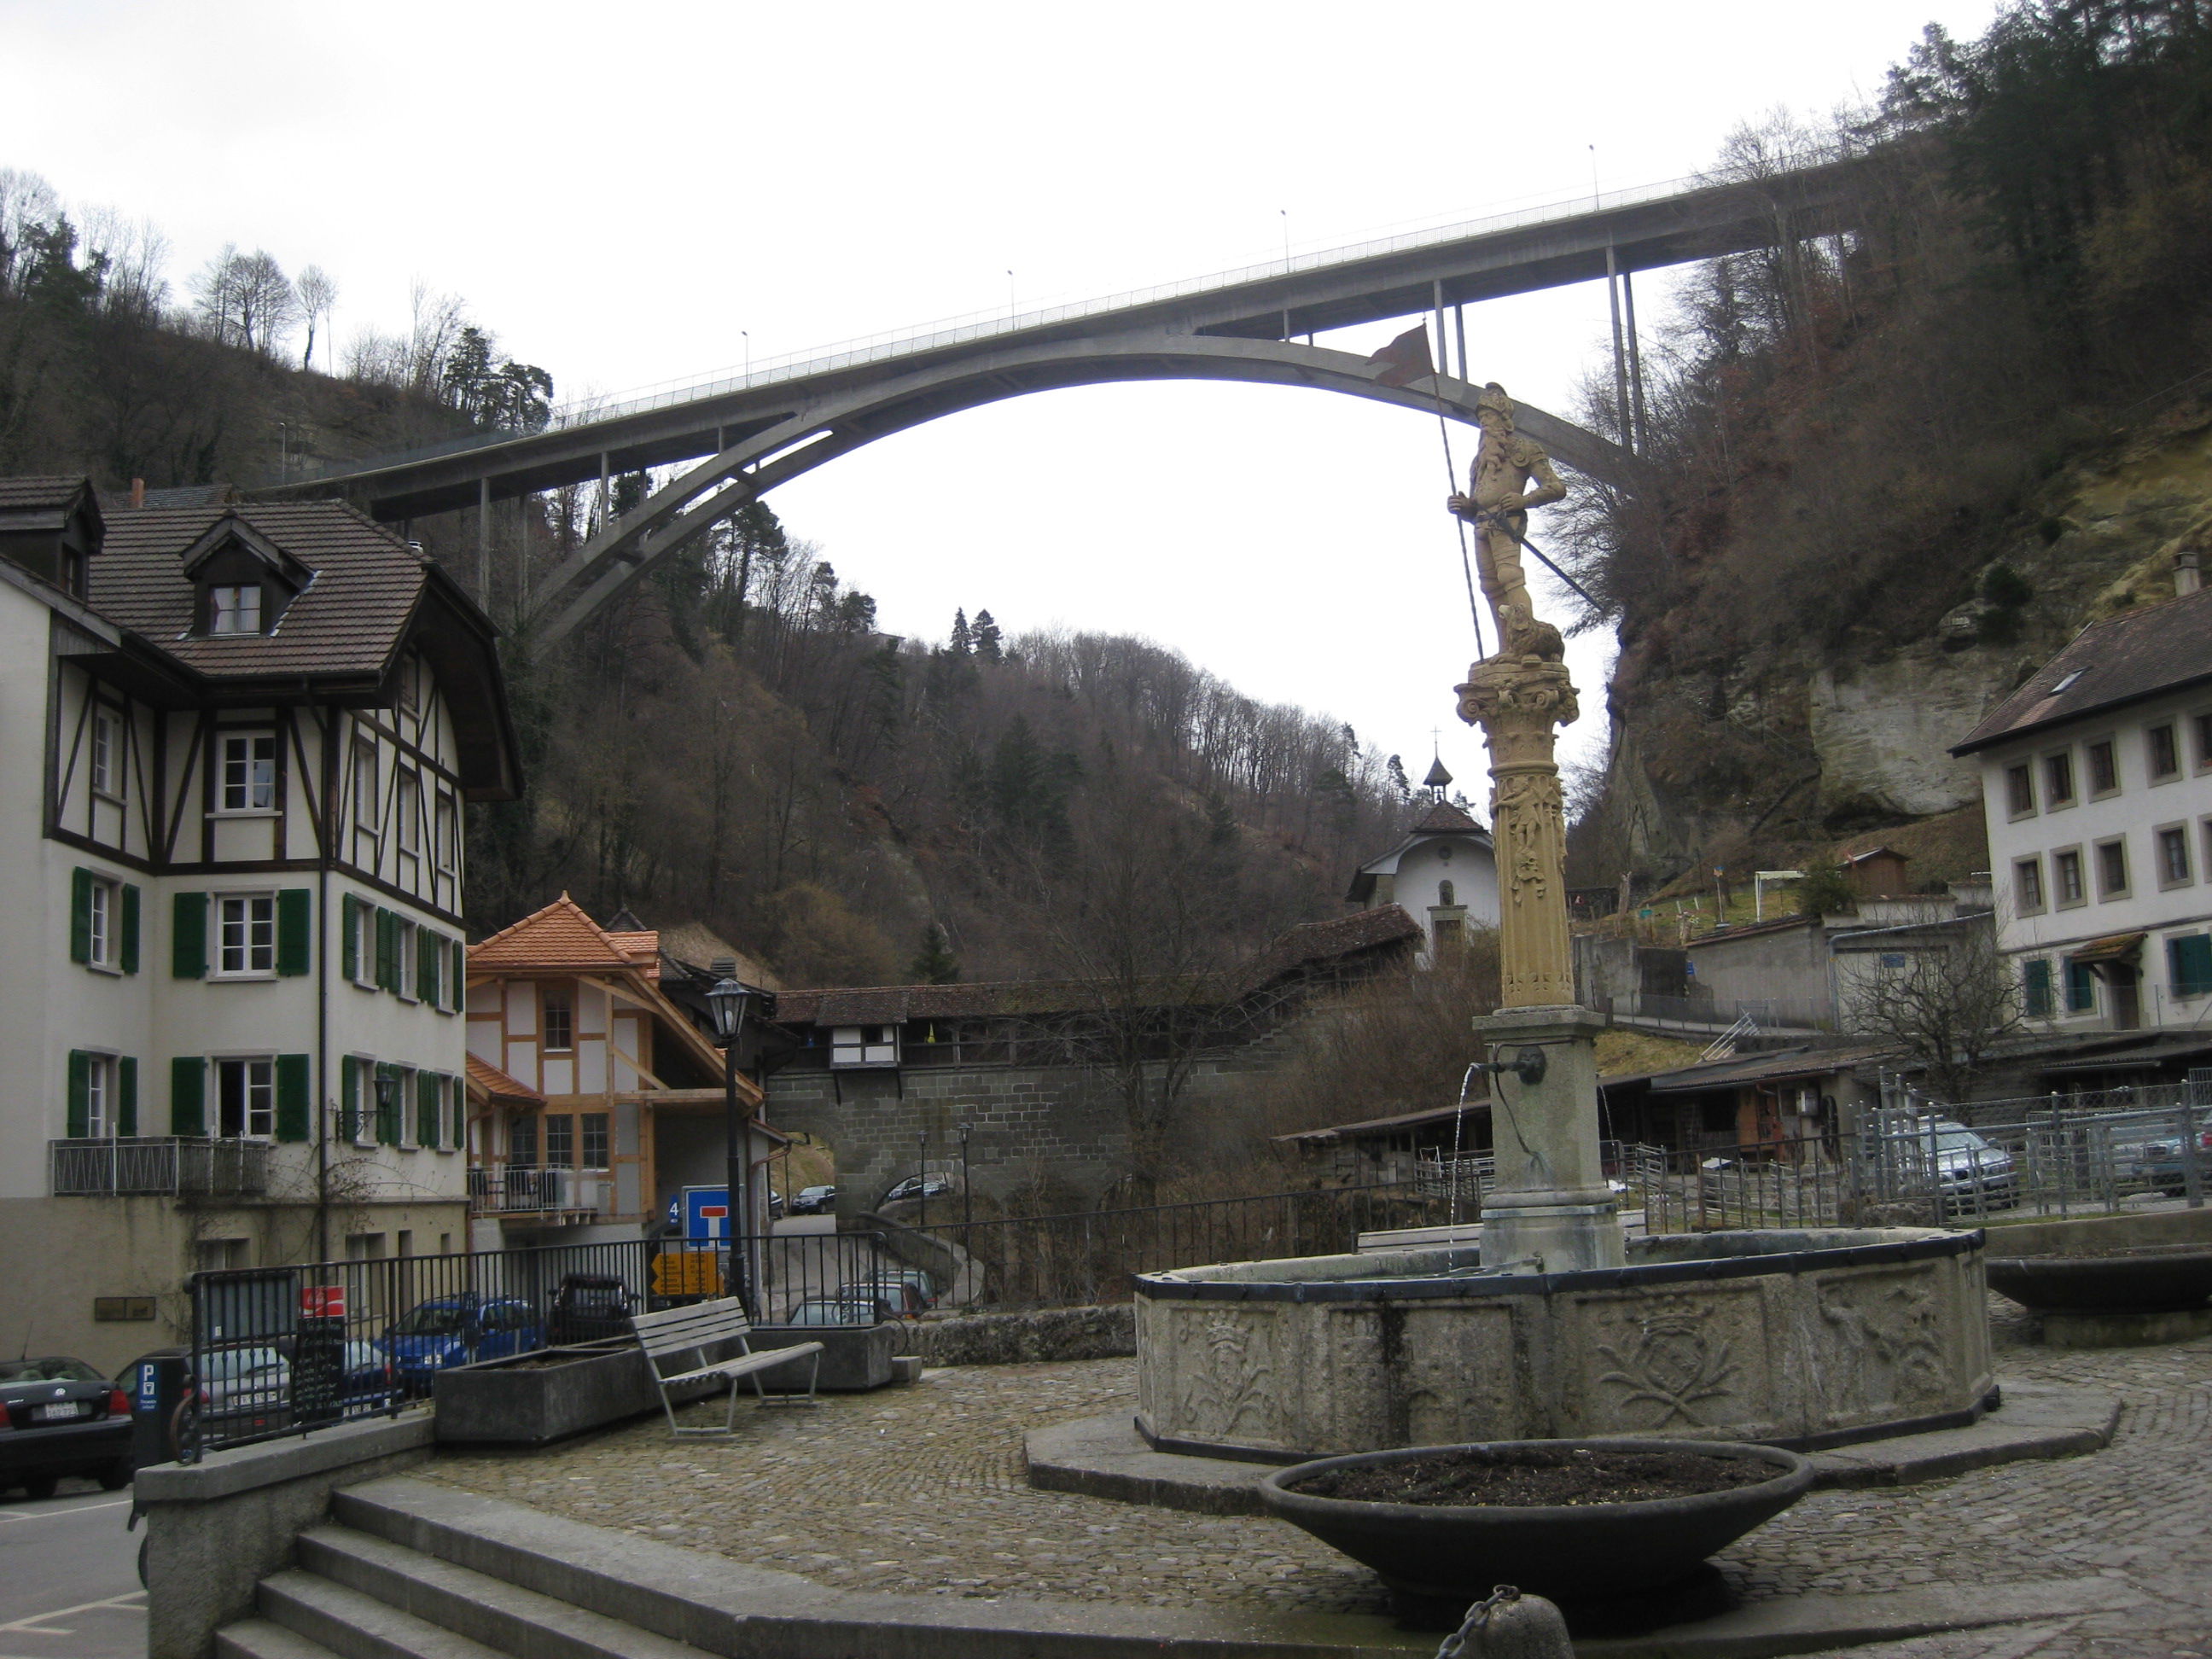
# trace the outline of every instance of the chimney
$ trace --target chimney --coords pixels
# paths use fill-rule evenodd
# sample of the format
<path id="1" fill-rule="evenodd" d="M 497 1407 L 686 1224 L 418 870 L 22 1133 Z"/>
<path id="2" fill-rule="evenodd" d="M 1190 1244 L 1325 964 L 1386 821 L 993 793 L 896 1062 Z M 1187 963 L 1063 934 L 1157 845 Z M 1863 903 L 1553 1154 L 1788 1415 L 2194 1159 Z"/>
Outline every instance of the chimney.
<path id="1" fill-rule="evenodd" d="M 140 509 L 144 507 L 145 484 L 143 477 L 134 477 L 131 482 L 131 505 L 133 509 Z"/>
<path id="2" fill-rule="evenodd" d="M 2177 597 L 2196 593 L 2202 588 L 2201 553 L 2195 548 L 2185 548 L 2175 553 L 2173 578 L 2174 590 Z"/>

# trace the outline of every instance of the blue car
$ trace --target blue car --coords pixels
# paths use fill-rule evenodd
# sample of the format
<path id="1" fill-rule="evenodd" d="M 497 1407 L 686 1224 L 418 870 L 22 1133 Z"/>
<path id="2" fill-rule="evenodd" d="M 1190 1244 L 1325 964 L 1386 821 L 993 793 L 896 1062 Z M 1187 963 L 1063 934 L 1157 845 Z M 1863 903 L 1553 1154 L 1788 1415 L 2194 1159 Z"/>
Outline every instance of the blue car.
<path id="1" fill-rule="evenodd" d="M 390 1327 L 378 1344 L 391 1360 L 398 1381 L 410 1395 L 429 1393 L 432 1377 L 441 1370 L 529 1352 L 544 1346 L 544 1333 L 532 1304 L 521 1299 L 465 1293 L 428 1300 L 416 1305 Z"/>

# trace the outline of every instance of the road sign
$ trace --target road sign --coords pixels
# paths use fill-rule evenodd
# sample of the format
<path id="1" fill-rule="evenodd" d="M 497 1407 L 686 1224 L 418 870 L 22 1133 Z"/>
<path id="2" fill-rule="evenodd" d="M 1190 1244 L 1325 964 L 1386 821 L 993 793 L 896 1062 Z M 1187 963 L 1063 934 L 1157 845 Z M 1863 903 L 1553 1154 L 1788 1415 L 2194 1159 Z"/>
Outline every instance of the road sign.
<path id="1" fill-rule="evenodd" d="M 683 1208 L 679 1236 L 689 1241 L 727 1240 L 731 1236 L 727 1187 L 684 1187 L 678 1195 Z"/>

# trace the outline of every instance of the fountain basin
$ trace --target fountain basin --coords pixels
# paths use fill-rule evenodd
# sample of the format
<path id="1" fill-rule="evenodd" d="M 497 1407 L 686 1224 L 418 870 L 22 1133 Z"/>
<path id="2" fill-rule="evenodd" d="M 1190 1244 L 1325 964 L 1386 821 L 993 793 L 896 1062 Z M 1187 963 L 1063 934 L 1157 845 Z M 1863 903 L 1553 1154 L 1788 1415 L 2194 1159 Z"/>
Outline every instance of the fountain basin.
<path id="1" fill-rule="evenodd" d="M 1330 1469 L 1389 1463 L 1463 1448 L 1413 1448 L 1304 1462 L 1271 1474 L 1258 1489 L 1268 1510 L 1376 1571 L 1394 1589 L 1417 1595 L 1479 1601 L 1501 1583 L 1562 1602 L 1610 1599 L 1676 1583 L 1695 1571 L 1706 1559 L 1794 1503 L 1811 1486 L 1814 1470 L 1804 1457 L 1766 1445 L 1687 1441 L 1671 1443 L 1681 1449 L 1772 1465 L 1772 1478 L 1723 1491 L 1656 1500 L 1555 1507 L 1455 1506 L 1354 1501 L 1297 1492 L 1294 1484 Z M 1649 1449 L 1646 1439 L 1599 1439 L 1507 1443 L 1480 1449 L 1510 1459 L 1515 1453 Z"/>
<path id="2" fill-rule="evenodd" d="M 1986 1265 L 1991 1289 L 2030 1309 L 2106 1314 L 2168 1312 L 2203 1308 L 2212 1297 L 2212 1249 L 2185 1244 L 2142 1247 L 2090 1255 L 1991 1257 Z"/>
<path id="3" fill-rule="evenodd" d="M 1157 1449 L 1285 1462 L 1398 1448 L 1528 1440 L 1632 1437 L 1761 1442 L 1805 1449 L 1972 1422 L 1994 1400 L 1981 1234 L 1912 1228 L 1833 1228 L 1670 1236 L 1630 1241 L 1627 1266 L 1571 1273 L 1482 1273 L 1473 1246 L 1225 1264 L 1138 1276 L 1139 1429 Z"/>

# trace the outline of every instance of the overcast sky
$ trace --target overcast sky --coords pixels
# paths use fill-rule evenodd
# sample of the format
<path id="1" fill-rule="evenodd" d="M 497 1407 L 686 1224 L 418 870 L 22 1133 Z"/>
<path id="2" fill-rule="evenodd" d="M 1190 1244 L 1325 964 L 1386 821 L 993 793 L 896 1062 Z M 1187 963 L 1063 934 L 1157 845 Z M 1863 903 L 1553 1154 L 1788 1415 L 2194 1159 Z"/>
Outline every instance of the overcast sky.
<path id="1" fill-rule="evenodd" d="M 9 95 L 0 102 L 0 164 L 42 173 L 72 205 L 106 203 L 163 227 L 182 281 L 226 241 L 325 268 L 341 285 L 336 333 L 404 325 L 414 280 L 462 295 L 510 354 L 550 369 L 565 398 L 624 390 L 1010 302 L 1022 309 L 1279 258 L 1285 232 L 1301 252 L 1588 192 L 1676 178 L 1706 166 L 1730 127 L 1778 105 L 1812 115 L 1873 94 L 1928 21 L 1978 33 L 1992 0 L 1492 0 L 1333 7 L 1116 0 L 1116 4 L 509 4 L 470 0 L 251 4 L 0 0 Z M 1009 632 L 1051 624 L 1149 634 L 1257 696 L 1330 712 L 1420 774 L 1438 726 L 1447 763 L 1480 801 L 1480 742 L 1451 712 L 1472 642 L 1434 420 L 1309 389 L 1150 383 L 1054 392 L 955 416 L 860 450 L 772 496 L 784 520 L 878 600 L 886 630 L 939 639 L 957 606 L 991 609 Z M 1564 414 L 1608 336 L 1602 283 L 1479 307 L 1468 316 L 1474 375 Z M 1606 641 L 1579 641 L 1571 655 L 1589 714 L 1570 738 L 1582 753 L 1601 738 Z M 1648 325 L 1667 289 L 1656 276 L 1638 288 Z M 1379 345 L 1397 330 L 1382 324 L 1332 343 Z M 1474 434 L 1453 429 L 1462 472 Z"/>

